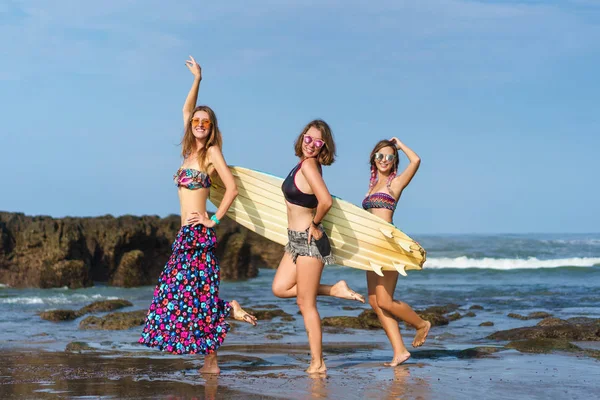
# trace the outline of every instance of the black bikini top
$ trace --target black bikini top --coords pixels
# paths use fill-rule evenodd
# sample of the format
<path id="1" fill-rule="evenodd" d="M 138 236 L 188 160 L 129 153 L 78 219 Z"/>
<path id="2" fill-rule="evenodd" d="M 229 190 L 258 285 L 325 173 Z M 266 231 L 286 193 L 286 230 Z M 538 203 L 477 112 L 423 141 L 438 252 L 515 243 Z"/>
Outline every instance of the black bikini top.
<path id="1" fill-rule="evenodd" d="M 295 182 L 295 177 L 298 171 L 299 171 L 304 160 L 303 160 L 294 167 L 284 181 L 282 185 L 282 191 L 286 200 L 290 203 L 303 207 L 308 208 L 316 208 L 318 204 L 317 197 L 313 194 L 308 194 L 301 191 L 297 186 Z"/>

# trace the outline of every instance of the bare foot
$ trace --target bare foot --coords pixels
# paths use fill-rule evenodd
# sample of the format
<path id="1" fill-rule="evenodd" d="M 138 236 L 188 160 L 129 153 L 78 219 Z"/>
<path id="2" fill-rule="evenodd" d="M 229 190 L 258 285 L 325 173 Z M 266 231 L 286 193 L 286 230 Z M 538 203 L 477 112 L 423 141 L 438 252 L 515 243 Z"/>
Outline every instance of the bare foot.
<path id="1" fill-rule="evenodd" d="M 322 361 L 322 359 L 318 361 L 312 361 L 308 368 L 307 368 L 306 372 L 310 374 L 322 374 L 326 373 L 327 369 L 323 359 Z"/>
<path id="2" fill-rule="evenodd" d="M 387 363 L 384 363 L 385 366 L 394 367 L 403 363 L 409 359 L 411 355 L 408 351 L 405 352 L 398 355 L 394 355 L 394 357 L 391 362 Z"/>
<path id="3" fill-rule="evenodd" d="M 425 325 L 422 327 L 417 329 L 417 331 L 414 339 L 412 344 L 414 348 L 422 346 L 425 342 L 429 331 L 431 327 L 431 323 L 429 321 L 425 321 Z"/>
<path id="4" fill-rule="evenodd" d="M 355 300 L 360 302 L 365 303 L 364 297 L 349 288 L 347 284 L 344 280 L 341 280 L 335 284 L 331 288 L 331 296 L 351 300 Z"/>
<path id="5" fill-rule="evenodd" d="M 237 320 L 249 323 L 256 327 L 257 323 L 257 318 L 243 310 L 240 305 L 236 300 L 232 300 L 230 303 L 232 307 L 233 310 L 232 315 L 235 320 Z"/>
<path id="6" fill-rule="evenodd" d="M 202 368 L 200 368 L 199 373 L 204 374 L 220 374 L 220 369 L 218 366 L 216 353 L 213 353 L 206 355 L 204 360 L 204 364 Z"/>

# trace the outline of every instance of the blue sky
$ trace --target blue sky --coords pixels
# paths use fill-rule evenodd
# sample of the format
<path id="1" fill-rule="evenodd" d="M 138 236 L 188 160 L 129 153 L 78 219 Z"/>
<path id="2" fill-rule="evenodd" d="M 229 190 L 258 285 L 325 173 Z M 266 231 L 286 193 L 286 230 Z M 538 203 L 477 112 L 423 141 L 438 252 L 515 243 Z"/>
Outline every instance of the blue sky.
<path id="1" fill-rule="evenodd" d="M 600 146 L 600 3 L 596 1 L 488 1 L 442 0 L 420 1 L 291 0 L 287 1 L 167 2 L 128 0 L 93 2 L 29 0 L 0 2 L 0 103 L 3 123 L 0 129 L 0 210 L 56 216 L 134 215 L 179 213 L 177 195 L 171 179 L 180 162 L 178 144 L 182 134 L 181 108 L 192 78 L 183 63 L 190 53 L 204 66 L 200 102 L 215 108 L 224 136 L 224 152 L 227 162 L 284 176 L 294 164 L 293 140 L 308 121 L 319 116 L 331 124 L 338 147 L 338 161 L 323 171 L 331 192 L 358 205 L 368 187 L 368 153 L 378 140 L 396 135 L 422 157 L 422 167 L 402 198 L 394 222 L 407 233 L 599 232 L 600 222 L 599 150 Z"/>

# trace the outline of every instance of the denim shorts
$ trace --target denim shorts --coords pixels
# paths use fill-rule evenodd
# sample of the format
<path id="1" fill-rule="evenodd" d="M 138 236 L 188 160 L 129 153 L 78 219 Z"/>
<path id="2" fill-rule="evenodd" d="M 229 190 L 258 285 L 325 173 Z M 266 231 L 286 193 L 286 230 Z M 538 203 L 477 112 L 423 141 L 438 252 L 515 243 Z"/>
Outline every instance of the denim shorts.
<path id="1" fill-rule="evenodd" d="M 296 231 L 288 229 L 288 243 L 285 247 L 285 251 L 291 255 L 294 263 L 296 263 L 297 256 L 307 256 L 319 259 L 321 261 L 326 265 L 333 264 L 335 263 L 335 259 L 332 253 L 331 246 L 327 236 L 321 227 L 319 228 L 323 234 L 321 239 L 317 240 L 312 236 L 310 246 L 308 243 L 308 229 L 305 231 Z"/>

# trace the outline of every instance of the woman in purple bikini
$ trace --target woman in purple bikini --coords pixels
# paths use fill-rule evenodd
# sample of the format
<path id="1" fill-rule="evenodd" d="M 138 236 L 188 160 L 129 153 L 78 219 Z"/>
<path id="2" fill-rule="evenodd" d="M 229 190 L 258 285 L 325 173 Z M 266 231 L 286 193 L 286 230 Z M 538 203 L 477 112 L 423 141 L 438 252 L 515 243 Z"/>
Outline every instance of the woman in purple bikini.
<path id="1" fill-rule="evenodd" d="M 237 186 L 222 154 L 222 139 L 215 113 L 207 106 L 195 106 L 202 77 L 200 67 L 191 56 L 186 64 L 194 76 L 194 82 L 183 107 L 184 135 L 182 142 L 183 163 L 173 177 L 179 193 L 182 226 L 172 246 L 172 253 L 158 281 L 139 343 L 175 354 L 205 354 L 204 364 L 199 372 L 216 374 L 220 372 L 217 361 L 217 350 L 225 338 L 230 328 L 225 318 L 231 316 L 235 319 L 256 325 L 256 318 L 243 310 L 237 301 L 226 302 L 219 297 L 220 269 L 214 250 L 217 242 L 214 227 L 218 225 L 237 195 Z M 213 172 L 219 175 L 226 188 L 224 198 L 215 214 L 209 220 L 206 207 Z"/>
<path id="2" fill-rule="evenodd" d="M 418 155 L 395 137 L 389 140 L 382 140 L 376 144 L 370 155 L 371 172 L 369 190 L 362 204 L 364 209 L 391 223 L 397 203 L 403 191 L 408 185 L 418 170 L 420 163 L 420 159 Z M 371 271 L 367 271 L 368 297 L 370 305 L 376 313 L 393 348 L 394 356 L 391 362 L 384 365 L 393 366 L 401 364 L 410 358 L 410 354 L 404 344 L 397 321 L 402 320 L 411 325 L 417 330 L 412 346 L 417 347 L 423 345 L 431 326 L 430 322 L 424 320 L 417 315 L 408 304 L 395 300 L 393 296 L 399 276 L 398 271 L 383 271 L 384 277 L 380 276 Z M 402 172 L 398 174 L 399 158 L 398 150 L 402 150 L 409 159 L 409 164 Z"/>

